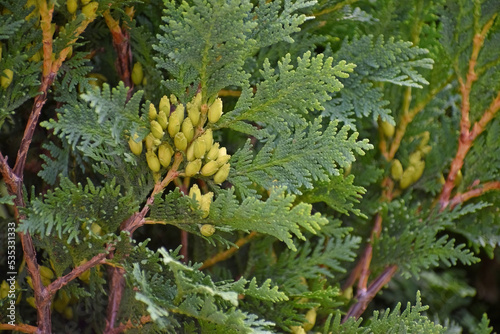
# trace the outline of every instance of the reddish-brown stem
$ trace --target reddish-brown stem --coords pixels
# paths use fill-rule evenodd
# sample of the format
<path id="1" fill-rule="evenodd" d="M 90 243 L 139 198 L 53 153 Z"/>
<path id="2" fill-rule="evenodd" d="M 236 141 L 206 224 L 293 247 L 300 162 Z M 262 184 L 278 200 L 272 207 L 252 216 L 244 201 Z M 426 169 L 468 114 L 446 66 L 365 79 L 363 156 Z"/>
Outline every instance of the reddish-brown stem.
<path id="1" fill-rule="evenodd" d="M 381 233 L 382 225 L 382 216 L 378 213 L 375 218 L 374 226 L 373 226 L 370 239 L 370 243 L 366 247 L 362 255 L 355 268 L 351 272 L 348 278 L 344 284 L 343 283 L 342 289 L 345 290 L 352 287 L 358 279 L 358 290 L 366 291 L 367 287 L 367 284 L 370 272 L 369 271 L 369 267 L 371 262 L 373 249 L 372 246 L 374 239 L 379 237 Z"/>
<path id="2" fill-rule="evenodd" d="M 255 237 L 257 236 L 257 232 L 253 231 L 251 233 L 244 237 L 239 239 L 235 243 L 236 246 L 232 246 L 232 247 L 224 251 L 217 254 L 209 259 L 207 259 L 199 269 L 202 270 L 210 267 L 214 265 L 219 262 L 223 261 L 229 258 L 241 247 L 250 241 Z"/>
<path id="3" fill-rule="evenodd" d="M 130 65 L 132 61 L 132 55 L 129 40 L 129 27 L 124 23 L 120 28 L 119 22 L 112 17 L 109 9 L 102 13 L 106 23 L 112 35 L 113 45 L 114 48 L 117 53 L 116 68 L 121 80 L 123 81 L 126 86 L 130 88 L 128 93 L 130 98 L 132 92 L 133 84 L 131 78 Z"/>
<path id="4" fill-rule="evenodd" d="M 492 102 L 479 121 L 475 123 L 471 132 L 471 127 L 469 115 L 470 111 L 470 96 L 473 84 L 477 79 L 477 75 L 475 71 L 478 56 L 484 42 L 484 40 L 496 17 L 496 13 L 485 25 L 481 31 L 474 36 L 471 56 L 469 60 L 468 70 L 465 81 L 459 76 L 460 91 L 462 99 L 461 110 L 460 135 L 457 152 L 450 166 L 450 171 L 446 180 L 439 198 L 440 207 L 442 211 L 448 206 L 456 177 L 463 165 L 466 156 L 477 136 L 484 130 L 486 125 L 493 117 L 500 107 L 500 92 Z"/>
<path id="5" fill-rule="evenodd" d="M 479 185 L 475 188 L 464 193 L 457 193 L 448 204 L 452 208 L 459 204 L 464 202 L 470 199 L 481 196 L 486 192 L 494 190 L 500 190 L 500 181 L 490 181 Z"/>
<path id="6" fill-rule="evenodd" d="M 343 324 L 349 317 L 359 318 L 366 308 L 371 301 L 376 295 L 392 278 L 396 272 L 398 268 L 396 265 L 388 266 L 376 279 L 374 279 L 366 291 L 362 293 L 357 295 L 357 303 L 353 304 L 347 313 L 342 320 Z"/>
<path id="7" fill-rule="evenodd" d="M 161 182 L 156 183 L 152 192 L 141 211 L 136 213 L 122 223 L 120 227 L 121 230 L 129 232 L 131 238 L 134 231 L 145 224 L 145 216 L 149 211 L 150 207 L 154 202 L 155 196 L 163 192 L 166 187 L 179 176 L 178 168 L 183 160 L 183 155 L 179 152 L 177 152 L 174 157 L 174 161 L 172 166 L 165 177 Z M 125 281 L 124 277 L 125 271 L 120 268 L 113 268 L 109 270 L 111 274 L 110 289 L 111 292 L 108 299 L 107 319 L 106 320 L 105 334 L 116 333 L 120 332 L 115 326 L 125 285 Z"/>

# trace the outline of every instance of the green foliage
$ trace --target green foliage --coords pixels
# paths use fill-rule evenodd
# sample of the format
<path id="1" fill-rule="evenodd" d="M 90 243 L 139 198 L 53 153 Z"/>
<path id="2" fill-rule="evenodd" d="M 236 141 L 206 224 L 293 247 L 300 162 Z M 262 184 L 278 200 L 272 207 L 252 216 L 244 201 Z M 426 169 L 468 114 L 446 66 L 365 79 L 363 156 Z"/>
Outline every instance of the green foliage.
<path id="1" fill-rule="evenodd" d="M 366 141 L 356 141 L 358 134 L 354 133 L 349 136 L 349 127 L 345 126 L 337 132 L 337 123 L 332 121 L 322 134 L 319 120 L 307 127 L 298 127 L 292 137 L 286 133 L 276 138 L 270 138 L 253 159 L 249 142 L 240 150 L 236 152 L 232 160 L 238 172 L 231 174 L 230 179 L 237 189 L 243 189 L 252 182 L 266 189 L 276 186 L 286 186 L 291 193 L 301 194 L 300 188 L 311 189 L 317 181 L 327 181 L 329 175 L 339 175 L 337 166 L 347 168 L 355 159 L 354 152 L 363 155 L 365 151 L 373 147 Z M 240 190 L 244 195 L 248 194 Z"/>

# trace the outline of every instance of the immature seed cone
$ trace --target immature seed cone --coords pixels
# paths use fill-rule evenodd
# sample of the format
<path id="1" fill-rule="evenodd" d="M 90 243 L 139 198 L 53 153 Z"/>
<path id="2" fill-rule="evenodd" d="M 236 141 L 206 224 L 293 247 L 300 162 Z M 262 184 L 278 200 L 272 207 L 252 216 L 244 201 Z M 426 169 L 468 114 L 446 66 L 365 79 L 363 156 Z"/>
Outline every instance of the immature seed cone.
<path id="1" fill-rule="evenodd" d="M 210 209 L 210 206 L 212 202 L 213 197 L 214 193 L 210 192 L 209 193 L 202 195 L 200 202 L 200 207 L 203 212 L 202 218 L 204 218 L 208 217 Z"/>
<path id="2" fill-rule="evenodd" d="M 201 174 L 204 176 L 211 176 L 215 174 L 219 168 L 219 166 L 216 161 L 209 161 L 209 162 L 205 164 L 201 170 Z"/>
<path id="3" fill-rule="evenodd" d="M 202 163 L 201 159 L 197 159 L 188 163 L 185 169 L 185 175 L 189 177 L 191 177 L 195 175 L 200 171 L 202 164 Z"/>
<path id="4" fill-rule="evenodd" d="M 130 149 L 132 152 L 134 154 L 138 156 L 142 153 L 142 141 L 140 142 L 135 141 L 140 137 L 135 133 L 132 138 L 130 138 L 128 142 Z"/>
<path id="5" fill-rule="evenodd" d="M 303 324 L 303 328 L 306 332 L 311 330 L 314 327 L 316 320 L 317 313 L 315 308 L 312 308 L 307 312 L 305 317 L 306 317 L 307 322 Z"/>
<path id="6" fill-rule="evenodd" d="M 197 158 L 202 158 L 204 155 L 206 151 L 206 146 L 205 141 L 202 137 L 198 137 L 193 143 L 192 146 L 194 146 L 194 156 Z"/>
<path id="7" fill-rule="evenodd" d="M 209 160 L 215 160 L 218 158 L 219 150 L 219 145 L 221 145 L 217 142 L 218 143 L 214 143 L 207 154 L 206 158 Z"/>
<path id="8" fill-rule="evenodd" d="M 174 143 L 177 150 L 181 151 L 185 151 L 187 147 L 187 140 L 185 136 L 182 132 L 178 132 L 175 136 L 174 139 Z"/>
<path id="9" fill-rule="evenodd" d="M 409 156 L 409 160 L 411 165 L 414 165 L 418 163 L 422 160 L 422 153 L 419 151 L 415 151 Z"/>
<path id="10" fill-rule="evenodd" d="M 228 162 L 230 160 L 231 156 L 226 153 L 226 148 L 224 147 L 220 149 L 219 152 L 218 156 L 216 160 L 218 166 L 221 166 Z"/>
<path id="11" fill-rule="evenodd" d="M 454 182 L 455 187 L 456 186 L 459 186 L 463 179 L 463 176 L 461 170 L 459 170 L 456 175 Z"/>
<path id="12" fill-rule="evenodd" d="M 177 106 L 176 110 L 170 115 L 169 119 L 168 128 L 168 132 L 170 136 L 170 137 L 174 138 L 175 135 L 180 131 L 181 125 L 184 119 L 184 108 L 182 104 Z"/>
<path id="13" fill-rule="evenodd" d="M 191 104 L 187 106 L 187 110 L 188 116 L 191 121 L 193 125 L 193 126 L 197 126 L 199 124 L 200 116 L 200 112 L 199 108 Z"/>
<path id="14" fill-rule="evenodd" d="M 136 62 L 133 66 L 131 76 L 132 80 L 135 85 L 139 85 L 141 84 L 144 77 L 142 64 L 140 62 Z"/>
<path id="15" fill-rule="evenodd" d="M 170 113 L 170 102 L 169 98 L 165 95 L 161 98 L 159 105 L 159 110 L 164 112 L 167 115 L 171 114 Z"/>
<path id="16" fill-rule="evenodd" d="M 415 169 L 415 171 L 413 175 L 413 183 L 415 183 L 422 175 L 425 168 L 425 161 L 420 161 L 413 165 Z"/>
<path id="17" fill-rule="evenodd" d="M 188 161 L 192 161 L 196 158 L 194 154 L 194 145 L 192 144 L 187 148 L 186 153 L 186 157 Z"/>
<path id="18" fill-rule="evenodd" d="M 188 142 L 191 142 L 194 136 L 194 128 L 191 120 L 188 116 L 187 118 L 185 118 L 182 124 L 181 129 L 185 136 Z"/>
<path id="19" fill-rule="evenodd" d="M 97 15 L 96 16 L 96 12 L 98 8 L 99 4 L 98 2 L 90 2 L 82 8 L 82 13 L 86 18 L 88 20 L 94 20 Z"/>
<path id="20" fill-rule="evenodd" d="M 161 126 L 163 130 L 166 130 L 168 125 L 168 118 L 166 114 L 163 110 L 159 110 L 161 111 L 159 112 L 156 120 Z"/>
<path id="21" fill-rule="evenodd" d="M 55 277 L 53 271 L 49 268 L 45 266 L 41 266 L 39 267 L 40 273 L 40 275 L 45 278 L 49 280 L 51 280 Z"/>
<path id="22" fill-rule="evenodd" d="M 400 187 L 401 189 L 405 189 L 409 187 L 414 182 L 413 180 L 415 172 L 415 167 L 413 166 L 409 166 L 403 173 L 402 177 L 400 181 Z"/>
<path id="23" fill-rule="evenodd" d="M 148 114 L 149 120 L 156 120 L 156 119 L 158 115 L 157 111 L 154 105 L 151 103 L 149 107 L 149 111 Z"/>
<path id="24" fill-rule="evenodd" d="M 164 132 L 161 125 L 156 121 L 154 121 L 154 120 L 150 122 L 151 132 L 155 138 L 160 139 L 162 139 L 164 134 Z"/>
<path id="25" fill-rule="evenodd" d="M 401 163 L 398 159 L 394 159 L 391 166 L 391 175 L 394 180 L 400 180 L 403 174 L 403 168 Z"/>
<path id="26" fill-rule="evenodd" d="M 147 151 L 146 154 L 147 163 L 150 170 L 154 172 L 158 172 L 160 169 L 160 163 L 158 158 L 154 152 L 152 151 Z"/>
<path id="27" fill-rule="evenodd" d="M 10 85 L 13 79 L 13 71 L 10 69 L 4 69 L 3 74 L 0 78 L 0 85 L 3 89 L 7 89 Z"/>
<path id="28" fill-rule="evenodd" d="M 208 237 L 212 236 L 215 232 L 215 228 L 214 225 L 210 224 L 205 224 L 200 227 L 200 232 L 203 236 Z"/>
<path id="29" fill-rule="evenodd" d="M 230 164 L 226 163 L 218 170 L 213 179 L 216 184 L 220 184 L 224 182 L 227 178 L 229 174 L 230 168 Z"/>
<path id="30" fill-rule="evenodd" d="M 211 128 L 207 128 L 202 136 L 205 141 L 206 149 L 207 153 L 211 148 L 214 142 L 213 137 L 213 131 Z"/>
<path id="31" fill-rule="evenodd" d="M 222 114 L 222 109 L 223 107 L 221 98 L 217 98 L 212 104 L 209 108 L 208 113 L 208 118 L 210 123 L 216 123 L 220 118 Z"/>
<path id="32" fill-rule="evenodd" d="M 156 138 L 154 137 L 152 133 L 150 133 L 146 136 L 145 141 L 145 145 L 147 150 L 153 150 L 153 149 L 155 145 Z"/>
<path id="33" fill-rule="evenodd" d="M 189 193 L 189 197 L 198 201 L 199 202 L 201 202 L 201 196 L 202 198 L 201 192 L 197 184 L 193 184 L 190 189 Z"/>
<path id="34" fill-rule="evenodd" d="M 78 5 L 77 0 L 67 0 L 66 5 L 67 5 L 67 9 L 70 14 L 74 14 L 76 11 L 78 7 Z"/>
<path id="35" fill-rule="evenodd" d="M 160 164 L 164 167 L 168 167 L 170 164 L 172 157 L 173 153 L 173 149 L 171 147 L 168 143 L 164 143 L 159 146 L 158 151 L 158 157 Z"/>
<path id="36" fill-rule="evenodd" d="M 395 130 L 395 126 L 387 122 L 383 121 L 381 121 L 380 124 L 382 131 L 387 138 L 392 138 L 394 134 Z"/>

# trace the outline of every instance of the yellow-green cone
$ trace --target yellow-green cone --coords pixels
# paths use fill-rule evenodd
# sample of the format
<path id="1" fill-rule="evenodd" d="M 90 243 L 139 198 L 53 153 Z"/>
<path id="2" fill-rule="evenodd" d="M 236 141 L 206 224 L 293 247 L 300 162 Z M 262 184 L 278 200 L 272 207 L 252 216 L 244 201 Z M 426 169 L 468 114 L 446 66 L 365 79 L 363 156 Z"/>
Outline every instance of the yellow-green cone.
<path id="1" fill-rule="evenodd" d="M 215 160 L 218 158 L 219 150 L 219 145 L 221 145 L 217 142 L 218 143 L 214 143 L 207 154 L 207 159 L 210 160 Z"/>
<path id="2" fill-rule="evenodd" d="M 167 115 L 171 114 L 170 113 L 170 103 L 169 99 L 165 94 L 161 99 L 159 105 L 159 110 L 164 112 Z"/>
<path id="3" fill-rule="evenodd" d="M 163 130 L 166 130 L 168 125 L 168 118 L 166 114 L 163 110 L 159 110 L 161 111 L 159 112 L 156 120 L 161 126 Z"/>
<path id="4" fill-rule="evenodd" d="M 182 132 L 178 132 L 175 136 L 174 139 L 174 143 L 177 150 L 181 151 L 185 151 L 187 147 L 187 140 L 185 136 Z"/>
<path id="5" fill-rule="evenodd" d="M 170 164 L 172 157 L 173 153 L 173 149 L 171 147 L 168 143 L 164 143 L 159 146 L 158 151 L 158 156 L 160 164 L 164 167 L 168 167 Z"/>
<path id="6" fill-rule="evenodd" d="M 154 105 L 151 103 L 149 107 L 149 109 L 148 116 L 150 120 L 154 120 L 156 119 L 158 114 L 157 115 L 157 111 Z"/>
<path id="7" fill-rule="evenodd" d="M 220 118 L 222 114 L 222 109 L 223 107 L 221 98 L 217 98 L 212 104 L 209 108 L 208 113 L 208 118 L 210 123 L 216 123 Z"/>
<path id="8" fill-rule="evenodd" d="M 158 172 L 160 169 L 160 163 L 158 158 L 154 152 L 152 151 L 147 151 L 146 154 L 147 163 L 151 171 L 152 170 L 154 172 Z"/>
<path id="9" fill-rule="evenodd" d="M 230 169 L 230 165 L 227 163 L 220 167 L 220 168 L 214 176 L 214 178 L 213 179 L 216 184 L 220 184 L 224 182 L 227 178 L 229 174 Z"/>
<path id="10" fill-rule="evenodd" d="M 187 118 L 185 118 L 181 126 L 182 134 L 183 132 L 188 142 L 191 142 L 194 136 L 194 128 L 191 120 L 188 116 Z"/>
<path id="11" fill-rule="evenodd" d="M 188 163 L 185 169 L 185 175 L 189 177 L 191 177 L 195 175 L 200 171 L 202 164 L 202 163 L 201 159 L 197 159 Z"/>
<path id="12" fill-rule="evenodd" d="M 141 63 L 140 62 L 136 62 L 133 66 L 131 76 L 132 80 L 135 85 L 139 85 L 141 84 L 144 77 L 143 72 L 143 68 Z M 84 8 L 87 7 L 86 5 Z M 82 11 L 83 13 L 83 8 Z"/>
<path id="13" fill-rule="evenodd" d="M 155 138 L 160 139 L 162 139 L 164 134 L 162 127 L 157 121 L 154 120 L 150 122 L 151 130 L 151 132 Z"/>
<path id="14" fill-rule="evenodd" d="M 208 237 L 212 236 L 215 232 L 215 228 L 214 225 L 210 224 L 205 224 L 200 227 L 200 232 L 203 236 Z"/>
<path id="15" fill-rule="evenodd" d="M 216 161 L 209 161 L 209 162 L 205 164 L 201 170 L 201 174 L 204 176 L 209 176 L 213 175 L 218 171 L 219 167 L 219 166 Z"/>

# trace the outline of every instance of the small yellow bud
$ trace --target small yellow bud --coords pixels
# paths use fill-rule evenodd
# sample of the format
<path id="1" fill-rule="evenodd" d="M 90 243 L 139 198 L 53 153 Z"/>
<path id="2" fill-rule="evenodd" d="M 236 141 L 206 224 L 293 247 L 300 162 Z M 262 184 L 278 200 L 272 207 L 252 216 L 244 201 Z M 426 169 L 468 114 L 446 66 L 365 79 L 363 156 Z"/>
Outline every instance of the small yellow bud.
<path id="1" fill-rule="evenodd" d="M 222 114 L 222 109 L 223 107 L 221 98 L 217 98 L 212 104 L 209 108 L 208 113 L 208 118 L 210 123 L 216 123 L 220 118 Z"/>
<path id="2" fill-rule="evenodd" d="M 429 131 L 425 131 L 421 134 L 422 138 L 422 139 L 420 143 L 419 142 L 419 147 L 423 147 L 426 146 L 429 141 L 430 137 L 430 135 Z"/>
<path id="3" fill-rule="evenodd" d="M 7 284 L 6 280 L 3 280 L 0 286 L 0 299 L 6 298 L 9 293 L 10 288 L 8 282 Z"/>
<path id="4" fill-rule="evenodd" d="M 197 126 L 199 124 L 200 116 L 200 112 L 198 107 L 191 105 L 193 104 L 188 104 L 187 106 L 187 110 L 188 116 L 191 121 L 193 125 L 193 126 Z"/>
<path id="5" fill-rule="evenodd" d="M 215 175 L 214 176 L 214 181 L 216 184 L 220 184 L 224 182 L 227 178 L 229 174 L 230 169 L 230 165 L 227 163 L 223 165 L 222 165 Z"/>
<path id="6" fill-rule="evenodd" d="M 181 122 L 178 117 L 173 117 L 174 115 L 174 113 L 173 113 L 170 118 L 167 129 L 169 134 L 171 138 L 174 138 L 175 136 L 179 131 L 181 126 Z"/>
<path id="7" fill-rule="evenodd" d="M 213 175 L 218 171 L 219 167 L 219 166 L 216 161 L 210 161 L 206 164 L 205 164 L 201 170 L 201 174 L 204 176 L 209 176 Z"/>
<path id="8" fill-rule="evenodd" d="M 170 97 L 171 104 L 175 104 L 174 105 L 178 103 L 177 97 L 173 94 L 171 94 Z"/>
<path id="9" fill-rule="evenodd" d="M 185 151 L 187 147 L 187 141 L 186 137 L 183 132 L 179 132 L 175 135 L 174 139 L 174 143 L 177 150 L 181 151 Z"/>
<path id="10" fill-rule="evenodd" d="M 382 131 L 387 138 L 392 138 L 394 134 L 395 130 L 395 126 L 385 121 L 381 121 L 380 124 Z"/>
<path id="11" fill-rule="evenodd" d="M 27 297 L 26 300 L 30 306 L 31 306 L 36 309 L 35 298 L 33 297 Z"/>
<path id="12" fill-rule="evenodd" d="M 418 151 L 421 152 L 422 155 L 426 155 L 427 154 L 432 150 L 432 146 L 428 145 L 424 145 L 426 146 L 419 146 Z"/>
<path id="13" fill-rule="evenodd" d="M 165 94 L 161 99 L 159 105 L 159 110 L 164 112 L 166 115 L 170 115 L 170 103 L 169 99 Z"/>
<path id="14" fill-rule="evenodd" d="M 161 126 L 157 121 L 154 120 L 150 122 L 151 132 L 155 138 L 160 139 L 162 139 L 164 134 L 164 132 Z"/>
<path id="15" fill-rule="evenodd" d="M 158 172 L 160 169 L 160 163 L 158 158 L 154 152 L 152 151 L 147 151 L 146 154 L 147 163 L 152 172 Z"/>
<path id="16" fill-rule="evenodd" d="M 200 232 L 203 236 L 208 237 L 212 236 L 215 232 L 215 228 L 214 225 L 210 224 L 205 224 L 200 227 Z"/>
<path id="17" fill-rule="evenodd" d="M 303 327 L 299 326 L 291 326 L 290 329 L 291 329 L 291 333 L 294 334 L 306 334 L 306 332 Z"/>
<path id="18" fill-rule="evenodd" d="M 415 183 L 422 175 L 425 168 L 425 161 L 420 161 L 412 166 L 416 167 L 415 168 L 415 171 L 413 175 L 413 183 Z"/>
<path id="19" fill-rule="evenodd" d="M 91 228 L 90 228 L 93 234 L 98 235 L 102 235 L 102 229 L 100 225 L 96 223 L 92 223 Z"/>
<path id="20" fill-rule="evenodd" d="M 231 157 L 231 155 L 227 155 L 225 146 L 224 147 L 220 149 L 219 152 L 218 156 L 216 160 L 218 166 L 222 166 L 223 165 L 229 161 Z"/>
<path id="21" fill-rule="evenodd" d="M 185 169 L 185 175 L 189 177 L 191 177 L 195 175 L 200 171 L 202 164 L 202 163 L 201 159 L 197 159 L 188 163 Z"/>
<path id="22" fill-rule="evenodd" d="M 422 155 L 420 151 L 415 151 L 410 155 L 409 160 L 411 165 L 415 165 L 419 163 L 422 159 Z"/>
<path id="23" fill-rule="evenodd" d="M 156 120 L 161 126 L 163 130 L 166 130 L 168 125 L 168 118 L 166 114 L 163 110 L 162 110 L 161 109 Z"/>
<path id="24" fill-rule="evenodd" d="M 26 276 L 26 280 L 29 286 L 33 289 L 34 289 L 32 280 L 31 276 Z"/>
<path id="25" fill-rule="evenodd" d="M 73 315 L 74 316 L 72 307 L 67 306 L 64 310 L 63 316 L 68 320 L 69 320 L 73 319 Z"/>
<path id="26" fill-rule="evenodd" d="M 50 280 L 54 278 L 54 274 L 52 270 L 49 268 L 45 266 L 40 266 L 39 268 L 41 276 L 46 278 Z"/>
<path id="27" fill-rule="evenodd" d="M 138 134 L 134 133 L 133 138 L 129 139 L 128 143 L 131 151 L 132 151 L 132 153 L 138 156 L 142 153 L 142 141 L 140 142 L 138 142 L 135 140 L 139 138 Z"/>
<path id="28" fill-rule="evenodd" d="M 202 137 L 198 137 L 193 143 L 194 149 L 194 156 L 197 158 L 202 158 L 204 155 L 206 151 L 206 146 L 205 141 Z"/>
<path id="29" fill-rule="evenodd" d="M 439 178 L 439 183 L 442 185 L 444 185 L 446 181 L 442 173 Z"/>
<path id="30" fill-rule="evenodd" d="M 182 131 L 184 134 L 188 142 L 191 142 L 194 136 L 194 128 L 191 119 L 188 117 L 184 119 L 184 120 L 181 127 Z"/>
<path id="31" fill-rule="evenodd" d="M 91 0 L 81 0 L 81 3 L 84 5 L 88 4 Z"/>
<path id="32" fill-rule="evenodd" d="M 13 71 L 10 69 L 4 69 L 2 76 L 0 78 L 0 85 L 3 89 L 7 89 L 10 85 L 13 79 Z"/>
<path id="33" fill-rule="evenodd" d="M 302 326 L 306 332 L 311 330 L 314 326 L 316 321 L 316 314 L 317 316 L 316 310 L 317 309 L 313 308 L 306 313 L 305 317 L 307 321 L 307 322 L 302 325 L 304 326 Z"/>
<path id="34" fill-rule="evenodd" d="M 208 217 L 210 209 L 210 206 L 212 202 L 213 196 L 214 194 L 211 192 L 208 193 L 201 196 L 200 204 L 200 208 L 203 212 L 202 218 L 204 218 Z"/>
<path id="35" fill-rule="evenodd" d="M 82 13 L 86 18 L 87 20 L 91 20 L 95 19 L 97 15 L 96 12 L 98 8 L 99 4 L 99 3 L 94 1 L 89 3 L 82 8 Z"/>
<path id="36" fill-rule="evenodd" d="M 78 7 L 78 5 L 77 0 L 67 0 L 66 5 L 67 5 L 67 9 L 70 14 L 74 14 L 76 11 Z"/>
<path id="37" fill-rule="evenodd" d="M 51 279 L 49 279 L 45 277 L 42 276 L 41 278 L 42 284 L 46 287 L 50 285 L 51 283 Z"/>
<path id="38" fill-rule="evenodd" d="M 158 115 L 157 111 L 154 105 L 151 103 L 149 107 L 149 111 L 148 114 L 149 120 L 156 120 L 156 119 Z"/>
<path id="39" fill-rule="evenodd" d="M 206 151 L 209 151 L 211 148 L 214 142 L 213 137 L 213 132 L 211 128 L 207 129 L 206 129 L 202 136 L 204 138 L 206 147 Z"/>
<path id="40" fill-rule="evenodd" d="M 403 172 L 403 174 L 400 181 L 400 187 L 401 189 L 405 189 L 409 187 L 413 182 L 413 176 L 415 172 L 415 167 L 411 165 Z"/>
<path id="41" fill-rule="evenodd" d="M 463 176 L 461 170 L 459 170 L 456 175 L 454 182 L 455 187 L 456 186 L 459 186 L 463 179 Z"/>
<path id="42" fill-rule="evenodd" d="M 391 175 L 394 180 L 400 180 L 403 174 L 403 168 L 401 163 L 398 159 L 394 159 L 391 166 Z"/>
<path id="43" fill-rule="evenodd" d="M 164 143 L 159 146 L 158 151 L 158 156 L 160 164 L 164 167 L 168 167 L 170 164 L 173 153 L 173 149 L 168 143 Z"/>
<path id="44" fill-rule="evenodd" d="M 155 145 L 156 139 L 153 135 L 154 134 L 150 133 L 146 136 L 145 140 L 145 144 L 146 148 L 148 151 L 153 149 Z"/>
<path id="45" fill-rule="evenodd" d="M 199 203 L 201 200 L 201 196 L 202 198 L 201 192 L 197 184 L 193 184 L 190 189 L 189 193 L 189 197 L 198 201 Z"/>
<path id="46" fill-rule="evenodd" d="M 139 85 L 141 84 L 144 77 L 143 68 L 141 63 L 140 62 L 136 62 L 133 66 L 131 76 L 132 80 L 135 85 Z"/>
<path id="47" fill-rule="evenodd" d="M 53 302 L 53 306 L 54 308 L 57 312 L 62 314 L 64 311 L 64 310 L 68 304 L 63 302 L 62 300 L 58 298 Z"/>
<path id="48" fill-rule="evenodd" d="M 188 161 L 193 161 L 195 159 L 194 150 L 194 145 L 192 144 L 187 148 L 186 153 L 186 157 Z"/>
<path id="49" fill-rule="evenodd" d="M 217 142 L 218 143 L 214 143 L 207 154 L 207 159 L 210 160 L 215 160 L 218 158 L 219 150 L 219 145 L 221 145 Z"/>

